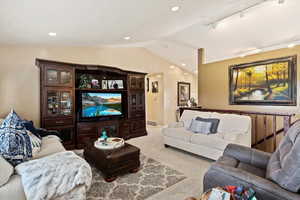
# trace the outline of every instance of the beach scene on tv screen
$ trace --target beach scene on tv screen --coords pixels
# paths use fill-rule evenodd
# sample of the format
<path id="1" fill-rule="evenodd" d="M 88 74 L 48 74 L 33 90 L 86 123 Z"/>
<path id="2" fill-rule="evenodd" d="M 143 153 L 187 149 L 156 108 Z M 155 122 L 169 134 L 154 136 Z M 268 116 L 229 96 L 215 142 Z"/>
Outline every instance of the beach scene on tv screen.
<path id="1" fill-rule="evenodd" d="M 121 100 L 122 102 L 122 96 L 121 94 L 113 93 L 83 93 L 82 96 L 82 117 L 94 117 L 105 116 L 118 115 L 122 115 L 122 105 Z"/>

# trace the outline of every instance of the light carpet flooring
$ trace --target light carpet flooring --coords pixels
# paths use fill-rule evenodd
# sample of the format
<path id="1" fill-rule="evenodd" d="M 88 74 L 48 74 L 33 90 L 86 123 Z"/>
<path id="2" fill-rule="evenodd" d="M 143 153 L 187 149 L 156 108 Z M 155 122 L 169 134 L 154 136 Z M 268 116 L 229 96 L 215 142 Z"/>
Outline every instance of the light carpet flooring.
<path id="1" fill-rule="evenodd" d="M 140 148 L 142 153 L 147 156 L 152 158 L 166 165 L 183 173 L 188 178 L 174 185 L 159 193 L 154 195 L 146 200 L 183 200 L 188 197 L 192 196 L 199 197 L 202 193 L 203 184 L 202 184 L 204 175 L 207 170 L 212 162 L 211 160 L 198 156 L 189 153 L 173 148 L 164 148 L 163 137 L 161 131 L 162 127 L 147 126 L 148 136 L 132 139 L 127 142 Z"/>

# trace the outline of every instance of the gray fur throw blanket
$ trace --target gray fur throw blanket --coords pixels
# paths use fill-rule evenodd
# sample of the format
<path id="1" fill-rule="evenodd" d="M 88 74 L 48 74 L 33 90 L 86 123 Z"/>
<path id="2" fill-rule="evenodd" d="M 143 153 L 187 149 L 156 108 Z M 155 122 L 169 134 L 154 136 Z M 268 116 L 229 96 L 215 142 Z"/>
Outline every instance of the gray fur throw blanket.
<path id="1" fill-rule="evenodd" d="M 78 156 L 73 152 L 69 151 L 65 151 L 48 156 L 38 159 L 25 162 L 16 166 L 16 171 L 21 177 L 22 182 L 24 189 L 25 195 L 28 200 L 55 200 L 59 199 L 78 200 L 86 200 L 86 193 L 89 189 L 91 185 L 92 177 L 91 167 L 89 165 L 85 160 Z"/>

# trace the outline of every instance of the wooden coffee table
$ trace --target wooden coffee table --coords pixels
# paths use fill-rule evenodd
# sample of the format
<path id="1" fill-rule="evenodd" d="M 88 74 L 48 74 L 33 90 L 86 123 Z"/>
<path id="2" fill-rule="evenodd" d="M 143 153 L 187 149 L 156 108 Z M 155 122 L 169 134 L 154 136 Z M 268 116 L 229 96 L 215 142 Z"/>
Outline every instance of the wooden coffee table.
<path id="1" fill-rule="evenodd" d="M 94 165 L 95 167 L 101 171 L 104 176 L 105 180 L 108 182 L 114 181 L 120 174 L 131 172 L 137 172 L 140 166 L 140 162 L 139 158 L 140 154 L 140 149 L 134 146 L 127 143 L 122 147 L 117 149 L 111 150 L 102 150 L 94 147 L 94 141 L 90 141 L 85 144 L 84 155 L 85 159 L 90 163 Z"/>

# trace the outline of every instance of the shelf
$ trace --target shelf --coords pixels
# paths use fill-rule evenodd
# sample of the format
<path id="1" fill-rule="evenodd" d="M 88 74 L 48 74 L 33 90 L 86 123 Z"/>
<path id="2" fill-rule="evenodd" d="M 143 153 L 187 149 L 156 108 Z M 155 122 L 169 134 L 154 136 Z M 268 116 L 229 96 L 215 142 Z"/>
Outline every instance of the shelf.
<path id="1" fill-rule="evenodd" d="M 76 91 L 86 91 L 101 92 L 125 92 L 128 90 L 124 89 L 101 89 L 87 88 L 76 88 Z"/>

